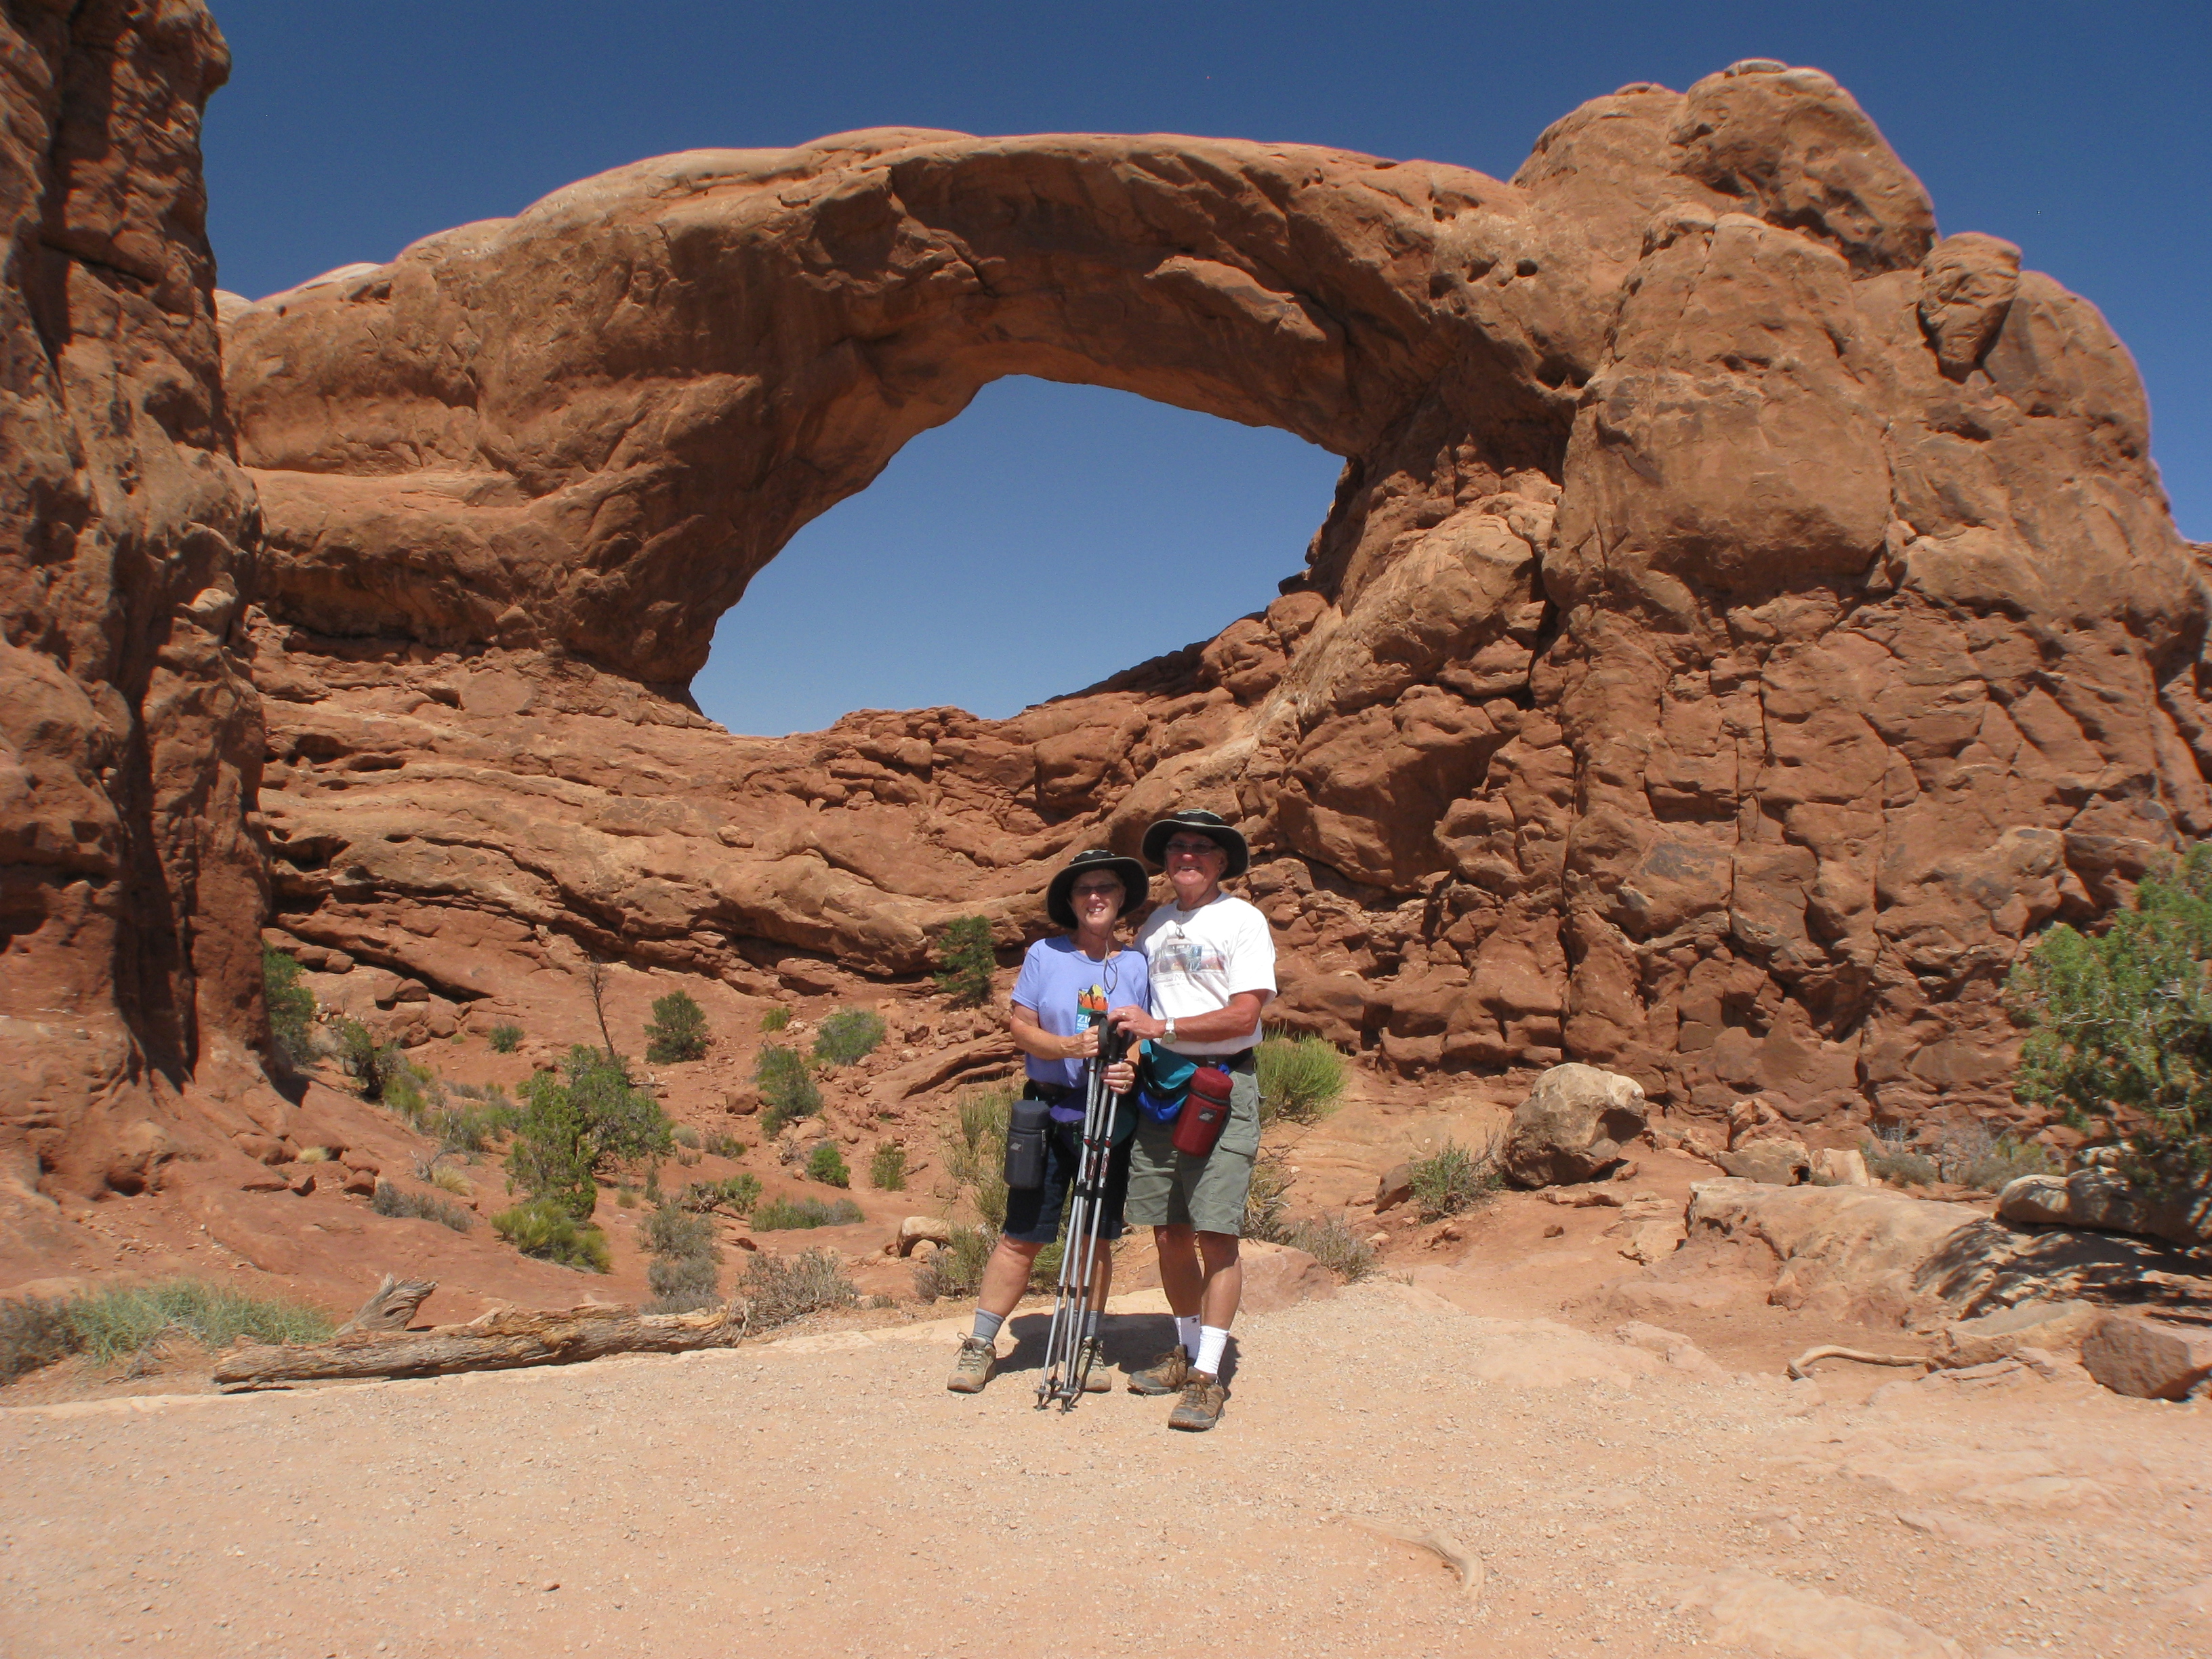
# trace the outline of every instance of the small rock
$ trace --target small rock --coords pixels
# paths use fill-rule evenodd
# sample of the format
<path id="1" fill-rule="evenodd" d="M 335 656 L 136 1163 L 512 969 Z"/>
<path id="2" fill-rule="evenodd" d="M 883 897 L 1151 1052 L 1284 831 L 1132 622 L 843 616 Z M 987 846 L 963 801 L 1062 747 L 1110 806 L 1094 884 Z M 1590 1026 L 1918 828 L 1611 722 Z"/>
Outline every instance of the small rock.
<path id="1" fill-rule="evenodd" d="M 1942 1328 L 1932 1353 L 1937 1364 L 1948 1368 L 1974 1366 L 2014 1356 L 2022 1347 L 2032 1346 L 2050 1352 L 2063 1352 L 2077 1347 L 2101 1320 L 2101 1311 L 2084 1300 L 2029 1303 L 1978 1318 L 1955 1322 Z"/>
<path id="2" fill-rule="evenodd" d="M 2139 1398 L 2180 1401 L 2212 1375 L 2212 1334 L 2137 1316 L 2108 1314 L 2082 1343 L 2081 1363 L 2097 1382 L 2117 1393 Z"/>
<path id="3" fill-rule="evenodd" d="M 1546 1227 L 1543 1236 L 1547 1238 L 1557 1238 L 1564 1236 L 1566 1230 L 1564 1224 L 1559 1223 L 1553 1223 Z"/>
<path id="4" fill-rule="evenodd" d="M 240 1182 L 240 1190 L 251 1193 L 271 1193 L 288 1190 L 290 1183 L 286 1176 L 274 1170 L 264 1169 L 248 1176 Z"/>
<path id="5" fill-rule="evenodd" d="M 1622 1207 L 1624 1201 L 1620 1195 L 1601 1187 L 1594 1186 L 1577 1188 L 1553 1188 L 1545 1189 L 1543 1196 L 1547 1201 L 1562 1207 Z"/>
<path id="6" fill-rule="evenodd" d="M 1386 1231 L 1379 1231 L 1367 1237 L 1366 1242 L 1370 1246 L 1379 1249 L 1385 1247 L 1390 1243 L 1390 1235 Z"/>
<path id="7" fill-rule="evenodd" d="M 1640 1164 L 1635 1160 L 1630 1159 L 1624 1162 L 1612 1172 L 1610 1179 L 1616 1182 L 1623 1182 L 1635 1179 L 1640 1173 Z"/>
<path id="8" fill-rule="evenodd" d="M 1856 1150 L 1825 1148 L 1812 1152 L 1809 1175 L 1813 1184 L 1823 1186 L 1871 1187 L 1875 1184 L 1866 1166 L 1863 1154 Z"/>
<path id="9" fill-rule="evenodd" d="M 341 1190 L 345 1194 L 362 1196 L 373 1196 L 378 1182 L 378 1172 L 373 1168 L 365 1170 L 349 1170 L 341 1186 Z"/>
<path id="10" fill-rule="evenodd" d="M 1626 1243 L 1620 1247 L 1620 1254 L 1627 1259 L 1643 1264 L 1654 1264 L 1673 1255 L 1684 1241 L 1684 1229 L 1678 1220 L 1645 1222 L 1632 1228 Z"/>
<path id="11" fill-rule="evenodd" d="M 312 1172 L 301 1175 L 289 1183 L 289 1190 L 295 1195 L 303 1197 L 310 1195 L 317 1189 L 317 1178 Z"/>

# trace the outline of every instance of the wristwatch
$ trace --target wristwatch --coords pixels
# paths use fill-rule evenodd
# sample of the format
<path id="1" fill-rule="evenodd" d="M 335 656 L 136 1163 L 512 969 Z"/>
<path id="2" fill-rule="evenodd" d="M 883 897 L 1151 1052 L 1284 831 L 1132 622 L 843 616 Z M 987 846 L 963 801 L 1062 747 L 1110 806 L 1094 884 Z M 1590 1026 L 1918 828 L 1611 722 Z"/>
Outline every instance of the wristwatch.
<path id="1" fill-rule="evenodd" d="M 1172 1017 L 1165 1019 L 1163 1037 L 1163 1041 L 1171 1048 L 1176 1042 L 1176 1021 Z"/>

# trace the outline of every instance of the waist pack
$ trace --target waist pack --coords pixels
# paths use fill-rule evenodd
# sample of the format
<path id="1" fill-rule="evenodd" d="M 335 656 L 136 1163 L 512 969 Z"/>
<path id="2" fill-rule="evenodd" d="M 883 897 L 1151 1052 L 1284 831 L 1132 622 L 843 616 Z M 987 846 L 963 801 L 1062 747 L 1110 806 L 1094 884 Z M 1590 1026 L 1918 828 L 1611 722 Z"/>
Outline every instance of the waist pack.
<path id="1" fill-rule="evenodd" d="M 1139 1115 L 1145 1122 L 1163 1127 L 1176 1124 L 1182 1109 L 1192 1077 L 1198 1069 L 1196 1062 L 1146 1042 L 1140 1043 L 1135 1094 Z"/>

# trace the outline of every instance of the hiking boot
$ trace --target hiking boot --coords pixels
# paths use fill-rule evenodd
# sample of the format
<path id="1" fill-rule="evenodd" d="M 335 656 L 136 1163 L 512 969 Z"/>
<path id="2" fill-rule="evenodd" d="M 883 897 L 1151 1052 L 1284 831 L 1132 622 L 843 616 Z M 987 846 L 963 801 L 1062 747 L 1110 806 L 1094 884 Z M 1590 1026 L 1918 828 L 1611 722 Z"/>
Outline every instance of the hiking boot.
<path id="1" fill-rule="evenodd" d="M 1150 1368 L 1129 1374 L 1127 1383 L 1128 1391 L 1142 1395 L 1157 1396 L 1176 1393 L 1183 1389 L 1190 1373 L 1188 1357 L 1179 1344 L 1163 1354 Z"/>
<path id="2" fill-rule="evenodd" d="M 1095 1337 L 1084 1340 L 1076 1368 L 1084 1377 L 1083 1391 L 1086 1393 L 1100 1393 L 1110 1390 L 1110 1381 L 1103 1353 L 1103 1346 L 1100 1339 Z"/>
<path id="3" fill-rule="evenodd" d="M 1225 1390 L 1215 1376 L 1194 1370 L 1189 1372 L 1181 1401 L 1168 1419 L 1170 1429 L 1194 1431 L 1209 1431 L 1219 1419 L 1225 1400 Z"/>
<path id="4" fill-rule="evenodd" d="M 981 1393 L 995 1370 L 996 1354 L 994 1344 L 970 1335 L 963 1339 L 955 1366 L 945 1385 L 950 1391 L 965 1394 Z"/>

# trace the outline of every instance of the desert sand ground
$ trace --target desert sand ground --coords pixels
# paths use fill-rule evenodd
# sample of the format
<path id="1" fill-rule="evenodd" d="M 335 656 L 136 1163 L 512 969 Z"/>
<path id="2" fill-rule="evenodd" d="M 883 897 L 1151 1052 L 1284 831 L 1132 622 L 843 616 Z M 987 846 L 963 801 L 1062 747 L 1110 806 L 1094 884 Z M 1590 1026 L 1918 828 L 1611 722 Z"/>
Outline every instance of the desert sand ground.
<path id="1" fill-rule="evenodd" d="M 175 1395 L 18 1407 L 1 1413 L 0 1653 L 290 1656 L 627 1654 L 1074 1655 L 1761 1655 L 1765 1659 L 1996 1659 L 2045 1653 L 2144 1659 L 2212 1654 L 2212 1405 L 2124 1401 L 2086 1382 L 2019 1375 L 1978 1389 L 1839 1364 L 1819 1383 L 1784 1382 L 1777 1355 L 1823 1332 L 1741 1297 L 1732 1324 L 1707 1309 L 1712 1357 L 1661 1360 L 1606 1329 L 1602 1218 L 1511 1197 L 1494 1205 L 1466 1255 L 1240 1322 L 1228 1413 L 1210 1435 L 1166 1431 L 1167 1402 L 1114 1391 L 1063 1413 L 1033 1408 L 1043 1314 L 1018 1314 L 1002 1373 L 976 1398 L 941 1388 L 960 1318 L 811 1332 L 698 1356 L 251 1395 Z M 1109 1323 L 1109 1357 L 1141 1364 L 1168 1340 L 1158 1291 L 1136 1291 Z M 1551 1214 L 1575 1224 L 1541 1261 L 1490 1259 Z M 1439 1534 L 1462 1566 L 1392 1533 Z"/>

